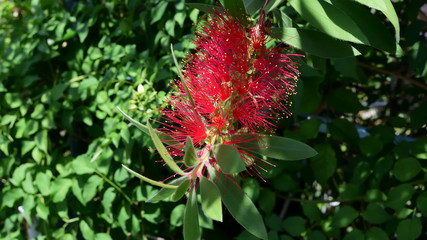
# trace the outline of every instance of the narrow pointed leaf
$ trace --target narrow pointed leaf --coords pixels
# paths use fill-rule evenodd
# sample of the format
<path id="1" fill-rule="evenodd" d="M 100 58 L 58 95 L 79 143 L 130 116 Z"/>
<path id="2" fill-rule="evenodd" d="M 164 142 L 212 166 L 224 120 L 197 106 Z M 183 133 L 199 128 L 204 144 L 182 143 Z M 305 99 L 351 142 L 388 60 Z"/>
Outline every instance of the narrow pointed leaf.
<path id="1" fill-rule="evenodd" d="M 221 168 L 222 172 L 226 173 L 227 174 L 231 174 L 238 173 L 246 169 L 246 165 L 244 164 L 239 152 L 236 148 L 230 145 L 220 144 L 218 144 L 213 147 L 213 150 L 214 156 L 218 163 Z"/>
<path id="2" fill-rule="evenodd" d="M 190 192 L 185 209 L 184 215 L 183 230 L 184 240 L 199 240 L 200 238 L 200 233 L 198 217 L 198 211 L 196 193 L 194 187 Z"/>
<path id="3" fill-rule="evenodd" d="M 195 104 L 193 99 L 186 84 L 185 78 L 184 77 L 182 73 L 182 71 L 174 54 L 173 47 L 172 43 L 171 45 L 171 51 L 174 62 L 178 72 L 178 74 L 184 87 L 185 91 L 190 102 L 194 109 L 195 109 Z"/>
<path id="4" fill-rule="evenodd" d="M 318 153 L 312 148 L 306 144 L 293 139 L 276 136 L 264 136 L 258 140 L 254 140 L 240 143 L 236 144 L 248 151 L 266 156 L 280 160 L 299 160 L 312 157 Z"/>
<path id="5" fill-rule="evenodd" d="M 132 174 L 137 177 L 144 181 L 145 181 L 153 185 L 161 187 L 166 188 L 176 189 L 177 187 L 177 186 L 165 184 L 161 182 L 156 181 L 146 177 L 132 170 L 126 166 L 122 164 L 122 168 L 123 167 Z"/>
<path id="6" fill-rule="evenodd" d="M 190 180 L 187 179 L 178 186 L 175 191 L 173 195 L 172 194 L 172 199 L 173 201 L 177 201 L 182 198 L 182 197 L 188 190 L 189 185 L 190 187 Z"/>
<path id="7" fill-rule="evenodd" d="M 156 193 L 148 199 L 146 201 L 147 203 L 152 202 L 156 202 L 164 200 L 169 197 L 173 194 L 175 193 L 176 189 L 168 188 L 162 188 Z M 189 179 L 185 176 L 183 176 L 181 177 L 176 179 L 167 184 L 170 185 L 172 185 L 178 187 L 181 183 L 187 179 Z"/>
<path id="8" fill-rule="evenodd" d="M 200 187 L 201 199 L 203 210 L 206 216 L 207 216 L 214 220 L 222 222 L 222 206 L 220 193 L 217 186 L 212 182 L 205 177 L 202 176 L 201 180 L 200 181 Z"/>
<path id="9" fill-rule="evenodd" d="M 185 175 L 185 174 L 178 166 L 172 158 L 165 147 L 164 146 L 156 133 L 149 123 L 147 121 L 147 127 L 149 131 L 151 137 L 154 143 L 157 150 L 165 162 L 172 170 L 181 175 Z"/>
<path id="10" fill-rule="evenodd" d="M 275 33 L 279 36 L 281 40 L 290 45 L 297 48 L 314 55 L 326 58 L 342 58 L 360 55 L 361 53 L 347 42 L 341 41 L 326 34 L 318 31 L 307 29 L 301 29 L 285 27 L 281 29 L 280 28 L 281 32 L 276 31 Z"/>
<path id="11" fill-rule="evenodd" d="M 145 134 L 150 135 L 150 134 L 146 125 L 142 124 L 139 122 L 135 120 L 121 110 L 120 107 L 117 106 L 117 108 L 122 115 L 126 118 L 135 126 L 140 130 L 145 133 Z M 162 133 L 157 130 L 154 130 L 162 141 L 169 145 L 172 145 L 178 143 L 175 141 L 173 141 L 173 138 L 167 135 Z"/>
<path id="12" fill-rule="evenodd" d="M 390 0 L 356 0 L 356 1 L 369 7 L 381 11 L 390 21 L 393 25 L 395 29 L 395 38 L 398 43 L 400 39 L 400 33 L 399 20 L 395 10 Z"/>
<path id="13" fill-rule="evenodd" d="M 383 26 L 379 27 L 378 28 L 380 21 L 367 10 L 352 1 L 332 1 L 314 0 L 310 1 L 298 0 L 290 0 L 289 2 L 296 11 L 311 24 L 318 29 L 323 32 L 338 39 L 368 45 L 392 53 L 396 51 L 396 44 L 392 36 Z M 354 15 L 357 11 L 358 15 Z"/>
<path id="14" fill-rule="evenodd" d="M 185 147 L 184 164 L 188 167 L 194 166 L 199 163 L 193 143 L 191 139 L 191 137 L 187 136 L 187 139 Z"/>
<path id="15" fill-rule="evenodd" d="M 254 204 L 250 199 L 233 181 L 221 174 L 218 178 L 217 185 L 220 191 L 222 200 L 226 207 L 230 213 L 236 220 L 240 224 L 249 232 L 255 236 L 262 239 L 268 239 L 267 232 L 261 215 Z"/>
<path id="16" fill-rule="evenodd" d="M 233 18 L 237 18 L 241 23 L 245 23 L 243 22 L 248 20 L 246 20 L 246 11 L 245 6 L 242 0 L 220 0 L 220 2 L 225 9 L 230 13 Z"/>
<path id="17" fill-rule="evenodd" d="M 135 120 L 121 110 L 120 107 L 117 106 L 116 108 L 118 109 L 120 113 L 124 116 L 135 126 L 143 132 L 148 135 L 149 135 L 149 132 L 147 126 L 146 126 Z"/>
<path id="18" fill-rule="evenodd" d="M 194 8 L 206 13 L 212 13 L 212 10 L 214 10 L 218 11 L 222 13 L 223 11 L 221 7 L 216 5 L 207 4 L 201 3 L 185 3 L 185 5 L 192 9 Z"/>
<path id="19" fill-rule="evenodd" d="M 193 108 L 194 113 L 195 113 L 196 120 L 200 123 L 202 123 L 202 120 L 196 109 L 196 106 L 188 88 L 184 77 L 178 63 L 173 50 L 173 46 L 171 43 L 171 51 L 174 62 L 177 68 L 178 73 L 184 88 L 188 98 Z"/>

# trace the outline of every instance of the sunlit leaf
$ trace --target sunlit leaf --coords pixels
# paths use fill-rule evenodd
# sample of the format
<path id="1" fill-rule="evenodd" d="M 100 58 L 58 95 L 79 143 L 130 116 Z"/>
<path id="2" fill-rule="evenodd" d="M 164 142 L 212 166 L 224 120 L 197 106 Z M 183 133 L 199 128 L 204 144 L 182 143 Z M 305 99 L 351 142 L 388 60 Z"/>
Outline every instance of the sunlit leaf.
<path id="1" fill-rule="evenodd" d="M 239 173 L 240 172 L 246 169 L 246 167 L 240 155 L 240 154 L 236 148 L 230 145 L 220 144 L 218 144 L 213 147 L 213 150 L 214 156 L 221 168 L 222 172 L 229 174 Z"/>
<path id="2" fill-rule="evenodd" d="M 266 229 L 264 224 L 263 219 L 256 207 L 246 194 L 231 179 L 225 177 L 222 173 L 218 178 L 218 182 L 216 183 L 220 191 L 222 200 L 228 210 L 235 219 L 240 224 L 249 232 L 255 236 L 262 239 L 266 239 L 268 238 Z"/>
<path id="3" fill-rule="evenodd" d="M 391 190 L 390 191 L 387 196 L 387 202 L 384 204 L 388 207 L 392 208 L 396 210 L 401 208 L 405 206 L 406 202 L 411 198 L 414 192 L 415 191 L 413 186 L 407 183 L 406 184 L 402 184 L 397 186 Z"/>
<path id="4" fill-rule="evenodd" d="M 422 169 L 421 165 L 418 160 L 412 157 L 407 157 L 405 158 L 400 159 L 395 163 L 394 167 L 392 171 L 394 175 L 398 180 L 402 182 L 410 180 L 416 176 L 421 170 Z"/>
<path id="5" fill-rule="evenodd" d="M 321 0 L 313 0 L 309 2 L 301 0 L 291 0 L 290 3 L 295 10 L 312 25 L 318 29 L 338 39 L 372 46 L 386 51 L 392 53 L 396 53 L 396 43 L 391 35 L 378 19 L 360 5 L 350 1 L 333 1 L 329 2 Z"/>
<path id="6" fill-rule="evenodd" d="M 118 107 L 116 107 L 123 116 L 127 119 L 135 126 L 140 130 L 145 133 L 145 134 L 150 135 L 149 131 L 147 126 L 135 120 L 125 113 L 117 106 Z M 166 144 L 171 145 L 178 143 L 175 141 L 171 141 L 174 139 L 169 136 L 158 131 L 159 130 L 153 130 L 157 133 L 158 137 Z"/>
<path id="7" fill-rule="evenodd" d="M 324 33 L 318 31 L 306 29 L 301 29 L 285 27 L 286 28 L 282 28 L 280 32 L 274 31 L 279 35 L 281 40 L 293 47 L 297 48 L 314 55 L 326 58 L 343 58 L 362 54 L 359 51 L 347 43 L 334 38 Z"/>
<path id="8" fill-rule="evenodd" d="M 177 187 L 184 181 L 188 179 L 186 176 L 182 176 L 182 177 L 175 179 L 167 184 L 170 185 L 177 186 L 174 188 L 163 188 L 158 191 L 153 195 L 146 200 L 147 204 L 149 202 L 156 202 L 164 200 L 169 197 L 173 194 L 175 193 Z"/>
<path id="9" fill-rule="evenodd" d="M 202 176 L 201 180 L 200 181 L 200 187 L 201 199 L 203 210 L 206 215 L 214 220 L 223 222 L 222 221 L 222 206 L 220 193 L 217 186 L 212 182 L 206 178 Z"/>
<path id="10" fill-rule="evenodd" d="M 187 136 L 186 144 L 185 147 L 184 164 L 188 167 L 194 166 L 199 163 L 193 143 L 191 139 L 191 137 Z"/>
<path id="11" fill-rule="evenodd" d="M 200 232 L 198 216 L 198 211 L 196 193 L 195 189 L 193 188 L 190 192 L 185 209 L 184 218 L 183 234 L 185 240 L 199 240 L 200 238 Z"/>
<path id="12" fill-rule="evenodd" d="M 173 201 L 177 201 L 182 198 L 187 191 L 188 191 L 188 187 L 190 186 L 190 180 L 188 179 L 184 181 L 176 188 L 176 189 L 173 195 L 172 194 L 172 199 Z"/>
<path id="13" fill-rule="evenodd" d="M 148 122 L 147 123 L 147 127 L 151 137 L 154 143 L 157 150 L 167 165 L 175 172 L 181 175 L 185 175 L 185 174 L 178 166 L 172 158 L 167 150 L 162 143 L 160 139 L 154 130 Z"/>
<path id="14" fill-rule="evenodd" d="M 357 217 L 359 213 L 352 207 L 348 206 L 343 206 L 345 207 L 342 207 L 337 211 L 332 219 L 332 226 L 340 228 L 345 227 L 351 223 Z"/>
<path id="15" fill-rule="evenodd" d="M 397 42 L 399 42 L 400 38 L 400 31 L 399 20 L 395 10 L 390 0 L 354 0 L 369 7 L 381 11 L 390 21 L 393 25 L 395 29 L 395 37 Z"/>
<path id="16" fill-rule="evenodd" d="M 122 164 L 122 168 L 123 167 L 132 174 L 140 179 L 149 183 L 153 185 L 161 187 L 166 188 L 176 189 L 177 187 L 177 186 L 165 184 L 161 182 L 156 181 L 146 177 L 130 169 L 126 166 Z"/>
<path id="17" fill-rule="evenodd" d="M 293 139 L 276 136 L 263 136 L 258 139 L 247 141 L 236 144 L 244 149 L 244 150 L 263 155 L 269 157 L 281 160 L 298 160 L 313 157 L 318 153 L 314 149 L 307 145 L 303 143 Z"/>

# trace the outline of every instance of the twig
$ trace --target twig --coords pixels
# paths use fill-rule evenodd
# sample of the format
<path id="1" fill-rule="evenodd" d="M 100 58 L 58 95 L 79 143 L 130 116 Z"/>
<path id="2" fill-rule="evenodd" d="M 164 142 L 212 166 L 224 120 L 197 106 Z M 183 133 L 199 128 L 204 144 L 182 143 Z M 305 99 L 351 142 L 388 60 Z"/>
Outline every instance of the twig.
<path id="1" fill-rule="evenodd" d="M 419 87 L 427 91 L 427 85 L 424 84 L 411 78 L 405 76 L 388 70 L 382 69 L 372 65 L 361 62 L 358 62 L 358 66 L 359 65 L 364 68 L 366 68 L 371 70 L 389 75 L 394 76 L 403 80 Z"/>

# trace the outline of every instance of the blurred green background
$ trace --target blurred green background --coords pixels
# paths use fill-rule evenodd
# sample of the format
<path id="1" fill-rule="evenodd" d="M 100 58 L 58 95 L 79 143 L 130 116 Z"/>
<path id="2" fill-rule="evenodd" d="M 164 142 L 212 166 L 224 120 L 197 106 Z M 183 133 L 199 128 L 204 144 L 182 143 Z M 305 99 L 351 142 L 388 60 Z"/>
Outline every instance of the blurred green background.
<path id="1" fill-rule="evenodd" d="M 143 203 L 155 192 L 155 188 L 132 177 L 120 164 L 126 165 L 153 179 L 164 180 L 172 173 L 159 162 L 160 157 L 152 152 L 153 145 L 150 139 L 127 122 L 117 110 L 116 105 L 138 120 L 157 119 L 169 90 L 168 83 L 177 76 L 169 48 L 173 44 L 176 56 L 181 59 L 191 50 L 194 27 L 207 5 L 189 4 L 184 1 L 139 0 L 85 1 L 28 0 L 16 1 L 0 0 L 0 239 L 30 239 L 25 232 L 32 227 L 36 232 L 36 239 L 182 239 L 182 224 L 184 200 L 177 202 Z M 398 0 L 352 1 L 338 0 L 288 1 L 272 0 L 267 9 L 270 24 L 274 29 L 272 35 L 295 48 L 289 50 L 306 56 L 299 59 L 301 75 L 292 107 L 293 116 L 279 121 L 277 134 L 306 142 L 320 153 L 309 160 L 290 162 L 272 161 L 277 167 L 267 167 L 268 172 L 262 174 L 265 182 L 258 178 L 245 178 L 243 188 L 261 211 L 271 239 L 346 239 L 426 239 L 427 224 L 427 127 L 427 4 L 422 0 Z M 227 212 L 222 223 L 213 223 L 200 214 L 203 239 L 253 239 Z M 246 10 L 256 20 L 264 3 L 258 0 L 244 0 Z"/>

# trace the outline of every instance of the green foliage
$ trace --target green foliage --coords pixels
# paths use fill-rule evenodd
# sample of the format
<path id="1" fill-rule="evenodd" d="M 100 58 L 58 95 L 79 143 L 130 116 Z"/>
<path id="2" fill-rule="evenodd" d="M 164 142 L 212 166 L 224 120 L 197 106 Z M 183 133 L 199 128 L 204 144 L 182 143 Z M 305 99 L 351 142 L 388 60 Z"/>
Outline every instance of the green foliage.
<path id="1" fill-rule="evenodd" d="M 0 1 L 0 239 L 26 239 L 24 223 L 36 224 L 42 239 L 109 239 L 159 237 L 180 239 L 183 231 L 188 238 L 225 239 L 229 238 L 246 239 L 266 238 L 271 239 L 425 239 L 427 216 L 426 176 L 427 172 L 426 108 L 427 72 L 425 18 L 420 9 L 424 1 L 357 0 L 271 1 L 266 8 L 267 17 L 274 28 L 271 35 L 294 47 L 291 51 L 305 55 L 299 62 L 300 77 L 291 108 L 293 117 L 279 121 L 277 135 L 286 137 L 274 142 L 291 149 L 299 148 L 282 139 L 294 139 L 307 143 L 319 153 L 308 161 L 279 161 L 267 159 L 276 166 L 262 165 L 259 175 L 264 179 L 245 177 L 241 182 L 242 190 L 230 178 L 202 179 L 199 187 L 201 198 L 197 199 L 195 192 L 185 193 L 187 183 L 182 176 L 166 182 L 175 187 L 158 190 L 129 173 L 122 164 L 150 179 L 164 180 L 172 174 L 169 168 L 162 167 L 160 156 L 151 154 L 148 150 L 155 147 L 148 134 L 148 127 L 137 123 L 157 118 L 167 95 L 167 84 L 178 75 L 170 49 L 172 43 L 176 58 L 181 59 L 192 47 L 193 25 L 212 2 L 187 4 L 183 1 L 52 1 Z M 243 4 L 251 18 L 257 19 L 264 0 L 243 0 Z M 223 167 L 233 173 L 241 171 L 241 167 L 232 165 Z M 185 164 L 192 167 L 194 156 L 189 155 Z M 224 212 L 217 200 L 221 198 L 227 208 Z M 213 224 L 206 216 L 224 223 Z M 125 118 L 115 107 L 125 109 Z M 241 4 L 228 4 L 229 8 L 238 8 Z"/>

